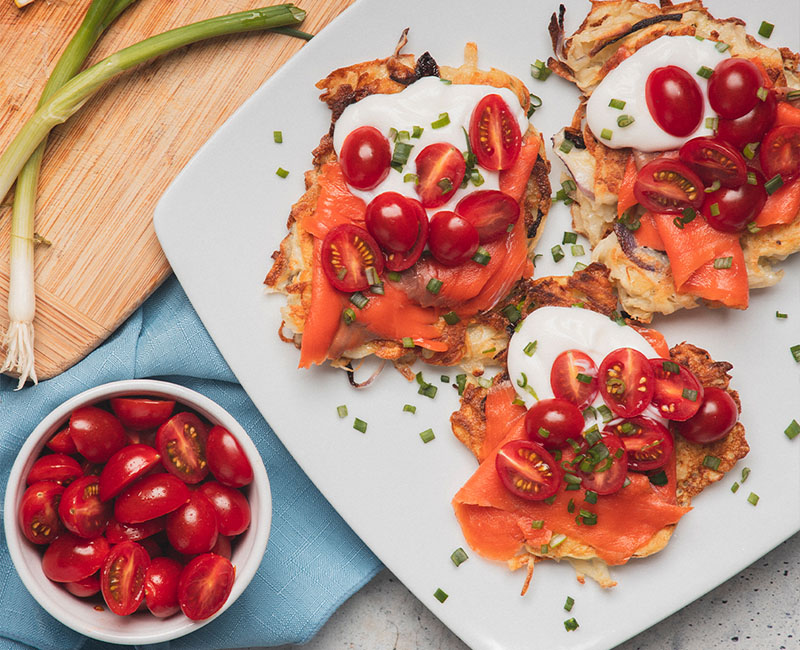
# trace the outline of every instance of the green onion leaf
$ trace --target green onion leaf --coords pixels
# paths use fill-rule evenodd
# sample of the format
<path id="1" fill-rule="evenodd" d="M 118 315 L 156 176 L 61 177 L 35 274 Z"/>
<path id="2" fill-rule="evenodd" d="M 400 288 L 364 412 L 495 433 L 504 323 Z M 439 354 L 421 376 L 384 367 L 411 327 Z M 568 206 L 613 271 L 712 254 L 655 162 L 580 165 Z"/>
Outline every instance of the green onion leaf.
<path id="1" fill-rule="evenodd" d="M 409 404 L 405 404 L 403 407 L 403 412 L 408 412 L 414 414 L 416 413 L 416 406 Z"/>
<path id="2" fill-rule="evenodd" d="M 750 475 L 751 471 L 749 467 L 745 467 L 742 469 L 741 478 L 741 483 L 744 483 Z"/>
<path id="3" fill-rule="evenodd" d="M 588 490 L 585 492 L 585 496 L 584 498 L 586 502 L 592 504 L 596 504 L 598 495 L 597 494 L 597 493 L 593 491 Z"/>
<path id="4" fill-rule="evenodd" d="M 282 178 L 287 178 L 290 172 L 280 167 L 276 170 L 276 175 L 277 175 Z"/>
<path id="5" fill-rule="evenodd" d="M 403 142 L 396 142 L 394 148 L 390 166 L 398 172 L 402 172 L 403 168 L 407 163 L 414 145 Z"/>
<path id="6" fill-rule="evenodd" d="M 717 179 L 715 179 L 712 184 L 711 186 L 704 188 L 704 192 L 707 193 L 711 193 L 716 191 L 720 189 L 721 185 L 720 181 Z"/>
<path id="7" fill-rule="evenodd" d="M 662 361 L 662 368 L 664 372 L 674 374 L 680 374 L 680 366 L 676 362 L 670 361 Z"/>
<path id="8" fill-rule="evenodd" d="M 460 318 L 453 310 L 443 315 L 443 318 L 448 325 L 452 325 L 456 324 L 460 322 Z"/>
<path id="9" fill-rule="evenodd" d="M 601 131 L 600 135 L 601 139 L 609 140 L 610 141 L 612 139 L 613 131 L 607 128 L 603 128 Z"/>
<path id="10" fill-rule="evenodd" d="M 455 566 L 457 567 L 468 559 L 468 555 L 467 554 L 462 547 L 458 547 L 451 555 L 450 558 Z"/>
<path id="11" fill-rule="evenodd" d="M 528 357 L 533 356 L 537 348 L 538 340 L 530 342 L 524 347 L 523 351 Z"/>
<path id="12" fill-rule="evenodd" d="M 455 380 L 456 378 L 456 386 L 458 391 L 458 395 L 462 395 L 466 386 L 466 378 L 467 380 L 466 374 L 457 374 Z"/>
<path id="13" fill-rule="evenodd" d="M 768 90 L 764 87 L 759 87 L 759 88 L 756 93 L 758 98 L 762 101 L 762 102 L 767 100 L 768 95 Z"/>
<path id="14" fill-rule="evenodd" d="M 740 486 L 741 485 L 737 482 L 734 482 L 731 486 L 731 491 L 732 493 L 736 493 L 738 490 Z"/>
<path id="15" fill-rule="evenodd" d="M 797 437 L 800 433 L 800 425 L 794 418 L 789 426 L 784 431 L 785 435 L 791 440 Z"/>
<path id="16" fill-rule="evenodd" d="M 577 244 L 577 233 L 568 231 L 565 231 L 562 240 L 562 244 Z"/>
<path id="17" fill-rule="evenodd" d="M 768 194 L 772 194 L 784 184 L 783 180 L 780 174 L 777 174 L 764 183 L 764 188 Z"/>
<path id="18" fill-rule="evenodd" d="M 443 285 L 442 281 L 436 278 L 431 278 L 428 282 L 426 286 L 427 291 L 434 295 L 438 294 L 440 290 Z"/>
<path id="19" fill-rule="evenodd" d="M 579 624 L 574 617 L 564 621 L 564 626 L 567 631 L 573 631 L 579 628 Z"/>
<path id="20" fill-rule="evenodd" d="M 790 351 L 795 361 L 796 362 L 800 363 L 800 344 L 798 344 L 790 347 Z"/>
<path id="21" fill-rule="evenodd" d="M 531 523 L 531 528 L 534 529 L 542 529 L 544 525 L 544 520 L 533 520 Z"/>
<path id="22" fill-rule="evenodd" d="M 789 318 L 787 317 L 789 316 L 785 313 L 781 313 L 783 312 L 776 311 L 776 318 L 783 319 Z"/>
<path id="23" fill-rule="evenodd" d="M 419 183 L 419 179 L 417 175 L 418 174 L 410 173 L 406 173 L 403 178 L 403 182 L 406 183 L 412 183 L 417 184 Z"/>
<path id="24" fill-rule="evenodd" d="M 386 274 L 387 279 L 394 282 L 399 282 L 402 278 L 401 274 L 399 272 L 395 271 L 388 271 Z"/>
<path id="25" fill-rule="evenodd" d="M 611 99 L 609 103 L 609 107 L 614 108 L 620 110 L 624 109 L 626 102 L 622 100 L 616 99 Z"/>
<path id="26" fill-rule="evenodd" d="M 747 229 L 750 233 L 754 234 L 760 232 L 761 228 L 757 226 L 755 222 L 751 222 L 747 224 Z"/>
<path id="27" fill-rule="evenodd" d="M 703 462 L 703 466 L 713 470 L 718 471 L 721 459 L 715 456 L 711 455 L 705 455 Z"/>
<path id="28" fill-rule="evenodd" d="M 439 588 L 438 587 L 434 593 L 434 597 L 441 603 L 444 603 L 447 598 L 448 598 L 448 594 Z"/>
<path id="29" fill-rule="evenodd" d="M 348 410 L 346 405 L 341 405 L 337 407 L 337 413 L 339 417 L 339 418 L 343 418 L 347 416 L 348 414 Z"/>
<path id="30" fill-rule="evenodd" d="M 343 310 L 342 315 L 343 321 L 348 325 L 352 324 L 356 319 L 356 314 L 353 309 L 348 307 Z"/>
<path id="31" fill-rule="evenodd" d="M 716 132 L 718 130 L 719 118 L 717 117 L 707 117 L 705 120 L 705 127 L 708 129 Z"/>
<path id="32" fill-rule="evenodd" d="M 473 255 L 472 260 L 481 265 L 486 266 L 490 260 L 491 256 L 487 250 L 483 247 L 479 246 L 475 254 Z"/>
<path id="33" fill-rule="evenodd" d="M 728 50 L 730 46 L 727 43 L 720 41 L 715 44 L 715 48 L 721 53 L 723 53 Z"/>
<path id="34" fill-rule="evenodd" d="M 282 133 L 283 132 L 275 130 L 277 131 L 273 131 L 273 139 L 275 143 L 282 143 L 283 141 Z"/>
<path id="35" fill-rule="evenodd" d="M 414 125 L 412 130 L 411 137 L 414 138 L 420 138 L 424 130 L 424 128 L 420 126 L 416 125 Z"/>
<path id="36" fill-rule="evenodd" d="M 706 79 L 709 79 L 713 72 L 713 70 L 706 66 L 702 66 L 697 70 L 696 74 Z"/>
<path id="37" fill-rule="evenodd" d="M 573 146 L 574 146 L 572 142 L 566 139 L 565 138 L 559 146 L 559 150 L 564 153 L 568 153 L 572 150 Z"/>
<path id="38" fill-rule="evenodd" d="M 751 492 L 746 500 L 755 507 L 758 504 L 760 497 L 755 493 Z"/>
<path id="39" fill-rule="evenodd" d="M 355 418 L 353 428 L 357 430 L 362 433 L 365 433 L 367 429 L 367 423 L 359 418 Z"/>
<path id="40" fill-rule="evenodd" d="M 758 142 L 752 142 L 746 144 L 743 149 L 742 154 L 749 160 L 753 160 L 756 154 L 757 149 L 760 143 Z M 747 173 L 752 174 L 755 179 L 755 174 L 752 172 Z M 756 184 L 757 181 L 750 183 L 751 184 Z M 749 182 L 749 174 L 748 176 L 748 183 Z"/>
<path id="41" fill-rule="evenodd" d="M 585 252 L 584 247 L 580 244 L 575 244 L 571 246 L 571 252 L 572 256 L 581 256 L 585 254 Z"/>
<path id="42" fill-rule="evenodd" d="M 565 257 L 564 252 L 560 245 L 557 244 L 551 248 L 551 252 L 554 262 L 558 262 Z"/>
<path id="43" fill-rule="evenodd" d="M 531 76 L 535 79 L 542 81 L 545 81 L 549 77 L 552 72 L 542 61 L 537 59 L 535 63 L 531 65 Z"/>
<path id="44" fill-rule="evenodd" d="M 716 269 L 731 269 L 733 260 L 732 256 L 725 257 L 716 258 L 713 263 L 713 267 Z"/>
<path id="45" fill-rule="evenodd" d="M 402 340 L 402 344 L 404 348 L 414 348 L 415 346 L 413 339 L 410 337 L 403 337 Z"/>
<path id="46" fill-rule="evenodd" d="M 446 112 L 440 114 L 438 119 L 431 123 L 431 127 L 434 129 L 438 129 L 450 124 L 449 114 Z"/>
<path id="47" fill-rule="evenodd" d="M 663 470 L 649 477 L 650 483 L 657 486 L 662 486 L 668 484 L 668 479 L 666 474 Z"/>
<path id="48" fill-rule="evenodd" d="M 575 601 L 572 597 L 568 596 L 566 600 L 564 605 L 564 609 L 567 611 L 571 611 L 573 607 Z"/>
<path id="49" fill-rule="evenodd" d="M 588 384 L 592 382 L 592 377 L 583 373 L 577 373 L 576 378 L 580 382 Z"/>
<path id="50" fill-rule="evenodd" d="M 506 305 L 500 312 L 513 324 L 520 320 L 521 314 L 518 308 L 514 305 Z"/>
<path id="51" fill-rule="evenodd" d="M 359 292 L 354 292 L 350 297 L 349 301 L 357 307 L 357 308 L 362 309 L 368 304 L 369 300 L 363 293 Z"/>
<path id="52" fill-rule="evenodd" d="M 422 439 L 423 443 L 427 443 L 433 440 L 435 437 L 433 430 L 429 428 L 419 434 L 420 438 Z"/>
<path id="53" fill-rule="evenodd" d="M 622 128 L 626 127 L 633 123 L 634 123 L 635 119 L 632 115 L 622 115 L 617 118 L 617 125 Z"/>
<path id="54" fill-rule="evenodd" d="M 774 26 L 773 24 L 766 21 L 762 21 L 760 26 L 758 30 L 758 34 L 764 38 L 769 38 L 773 32 Z"/>

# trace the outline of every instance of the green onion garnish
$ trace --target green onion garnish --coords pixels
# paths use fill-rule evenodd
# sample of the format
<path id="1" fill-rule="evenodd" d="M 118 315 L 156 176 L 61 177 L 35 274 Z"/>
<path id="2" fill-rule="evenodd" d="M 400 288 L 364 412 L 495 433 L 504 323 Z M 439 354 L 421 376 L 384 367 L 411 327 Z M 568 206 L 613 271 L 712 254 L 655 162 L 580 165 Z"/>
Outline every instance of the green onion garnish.
<path id="1" fill-rule="evenodd" d="M 431 128 L 436 129 L 441 128 L 450 124 L 449 114 L 446 112 L 440 114 L 438 119 L 431 123 Z"/>
<path id="2" fill-rule="evenodd" d="M 413 339 L 410 337 L 403 337 L 402 340 L 402 344 L 404 348 L 414 348 L 415 346 Z"/>
<path id="3" fill-rule="evenodd" d="M 697 70 L 696 74 L 706 79 L 710 78 L 713 72 L 714 71 L 706 66 L 702 66 Z"/>
<path id="4" fill-rule="evenodd" d="M 402 172 L 403 168 L 407 163 L 414 145 L 403 142 L 396 142 L 394 148 L 390 166 L 398 172 Z"/>
<path id="5" fill-rule="evenodd" d="M 613 131 L 607 128 L 603 128 L 601 131 L 600 136 L 602 139 L 609 140 L 609 141 L 612 139 Z"/>
<path id="6" fill-rule="evenodd" d="M 443 286 L 443 282 L 437 278 L 431 278 L 428 282 L 426 286 L 426 290 L 430 293 L 436 295 L 440 292 L 441 287 Z"/>
<path id="7" fill-rule="evenodd" d="M 544 525 L 544 520 L 533 520 L 531 523 L 531 528 L 534 529 L 542 529 Z"/>
<path id="8" fill-rule="evenodd" d="M 731 491 L 732 493 L 736 493 L 738 490 L 740 486 L 741 485 L 737 482 L 734 482 L 731 486 Z"/>
<path id="9" fill-rule="evenodd" d="M 566 139 L 565 138 L 559 146 L 559 150 L 564 153 L 568 153 L 572 150 L 573 146 L 574 146 L 572 142 Z"/>
<path id="10" fill-rule="evenodd" d="M 755 222 L 749 222 L 747 225 L 747 229 L 750 233 L 754 234 L 760 232 L 761 228 L 757 226 Z"/>
<path id="11" fill-rule="evenodd" d="M 394 282 L 399 282 L 402 278 L 401 274 L 399 272 L 395 271 L 388 271 L 386 274 L 387 279 Z"/>
<path id="12" fill-rule="evenodd" d="M 613 419 L 613 415 L 609 407 L 604 404 L 597 407 L 598 412 L 602 416 L 603 422 L 606 423 Z"/>
<path id="13" fill-rule="evenodd" d="M 746 144 L 742 151 L 744 157 L 750 160 L 754 159 L 758 147 L 760 143 L 758 142 L 752 142 Z M 749 174 L 753 174 L 754 179 L 755 175 L 753 172 L 749 172 Z M 757 184 L 754 182 L 750 184 Z"/>
<path id="14" fill-rule="evenodd" d="M 466 378 L 467 380 L 466 374 L 458 374 L 455 379 L 456 381 L 456 385 L 459 395 L 462 395 L 466 386 Z"/>
<path id="15" fill-rule="evenodd" d="M 717 179 L 715 179 L 712 184 L 711 186 L 704 188 L 704 192 L 707 193 L 711 193 L 716 191 L 720 189 L 721 185 L 720 181 Z"/>
<path id="16" fill-rule="evenodd" d="M 773 32 L 774 26 L 773 24 L 763 20 L 758 30 L 758 34 L 764 38 L 769 38 Z"/>
<path id="17" fill-rule="evenodd" d="M 577 380 L 583 383 L 587 383 L 587 384 L 592 382 L 592 377 L 588 375 L 582 373 L 578 373 L 576 376 Z"/>
<path id="18" fill-rule="evenodd" d="M 560 534 L 553 535 L 551 539 L 549 544 L 551 549 L 557 547 L 563 543 L 566 539 L 566 535 L 558 533 Z"/>
<path id="19" fill-rule="evenodd" d="M 776 311 L 776 318 L 784 319 L 788 318 L 788 315 L 785 313 L 781 313 L 783 312 Z"/>
<path id="20" fill-rule="evenodd" d="M 682 396 L 686 399 L 693 402 L 697 400 L 698 395 L 698 391 L 696 390 L 684 388 L 682 391 Z"/>
<path id="21" fill-rule="evenodd" d="M 790 351 L 793 357 L 796 362 L 800 363 L 800 344 L 798 344 L 790 347 Z"/>
<path id="22" fill-rule="evenodd" d="M 719 204 L 715 202 L 715 203 L 711 204 L 710 209 L 710 214 L 713 216 L 717 216 L 721 213 L 720 212 Z"/>
<path id="23" fill-rule="evenodd" d="M 790 101 L 791 102 L 800 99 L 800 90 L 790 90 L 786 95 L 785 97 L 786 101 Z"/>
<path id="24" fill-rule="evenodd" d="M 429 428 L 419 434 L 422 441 L 427 444 L 428 442 L 432 441 L 435 437 L 433 430 Z"/>
<path id="25" fill-rule="evenodd" d="M 406 173 L 403 178 L 403 182 L 406 183 L 411 183 L 418 184 L 419 180 L 417 174 L 411 173 Z"/>
<path id="26" fill-rule="evenodd" d="M 649 477 L 650 483 L 657 486 L 662 486 L 668 484 L 668 478 L 665 471 L 663 470 Z"/>
<path id="27" fill-rule="evenodd" d="M 716 132 L 718 129 L 719 120 L 718 117 L 707 117 L 705 120 L 705 127 L 708 129 Z"/>
<path id="28" fill-rule="evenodd" d="M 577 233 L 568 231 L 565 231 L 562 240 L 562 244 L 577 244 Z"/>
<path id="29" fill-rule="evenodd" d="M 412 130 L 411 137 L 414 138 L 420 138 L 424 130 L 424 128 L 420 126 L 416 125 L 414 125 Z"/>
<path id="30" fill-rule="evenodd" d="M 283 142 L 282 133 L 281 131 L 273 131 L 273 139 L 275 143 L 281 143 Z"/>
<path id="31" fill-rule="evenodd" d="M 760 497 L 755 493 L 751 492 L 746 500 L 755 507 L 759 501 Z"/>
<path id="32" fill-rule="evenodd" d="M 612 98 L 609 103 L 609 107 L 614 108 L 620 110 L 624 109 L 626 102 L 618 99 Z"/>
<path id="33" fill-rule="evenodd" d="M 571 252 L 572 256 L 581 256 L 585 254 L 585 251 L 583 246 L 579 244 L 575 244 L 571 246 Z"/>
<path id="34" fill-rule="evenodd" d="M 416 413 L 416 406 L 409 404 L 405 404 L 403 407 L 403 412 L 408 412 L 414 414 Z"/>
<path id="35" fill-rule="evenodd" d="M 418 393 L 431 399 L 435 398 L 437 391 L 437 387 L 431 384 L 427 384 L 422 386 L 418 389 Z"/>
<path id="36" fill-rule="evenodd" d="M 520 320 L 521 314 L 518 308 L 514 305 L 511 304 L 504 307 L 500 312 L 513 324 Z"/>
<path id="37" fill-rule="evenodd" d="M 488 389 L 491 387 L 492 383 L 493 382 L 489 379 L 484 377 L 476 377 L 475 379 L 479 386 Z M 527 390 L 531 390 L 529 386 Z"/>
<path id="38" fill-rule="evenodd" d="M 579 625 L 576 619 L 574 617 L 564 621 L 564 626 L 567 631 L 573 631 L 578 629 Z"/>
<path id="39" fill-rule="evenodd" d="M 542 61 L 537 59 L 535 63 L 531 65 L 530 71 L 533 78 L 541 81 L 545 81 L 549 77 L 552 72 Z"/>
<path id="40" fill-rule="evenodd" d="M 348 410 L 346 405 L 341 405 L 337 407 L 337 413 L 339 417 L 339 418 L 343 418 L 347 416 L 348 414 Z"/>
<path id="41" fill-rule="evenodd" d="M 800 425 L 794 418 L 789 426 L 784 431 L 785 435 L 791 440 L 792 440 L 800 434 Z"/>
<path id="42" fill-rule="evenodd" d="M 713 263 L 713 267 L 716 269 L 731 269 L 733 260 L 732 256 L 725 257 L 716 258 Z"/>
<path id="43" fill-rule="evenodd" d="M 483 247 L 479 246 L 476 252 L 471 259 L 477 263 L 485 266 L 490 262 L 491 256 L 487 250 Z"/>
<path id="44" fill-rule="evenodd" d="M 558 262 L 565 257 L 564 251 L 561 246 L 557 244 L 551 248 L 551 252 L 554 262 Z"/>
<path id="45" fill-rule="evenodd" d="M 568 501 L 567 509 L 568 513 L 570 513 L 574 512 L 575 506 L 574 499 L 570 498 L 569 503 Z"/>
<path id="46" fill-rule="evenodd" d="M 748 172 L 747 175 L 747 184 L 753 185 L 757 185 L 757 178 L 754 172 Z"/>
<path id="47" fill-rule="evenodd" d="M 439 588 L 438 587 L 434 593 L 434 597 L 441 603 L 446 602 L 444 601 L 448 598 L 448 594 Z"/>
<path id="48" fill-rule="evenodd" d="M 369 300 L 363 293 L 359 292 L 354 292 L 350 297 L 349 301 L 357 307 L 357 308 L 362 309 L 368 304 Z"/>
<path id="49" fill-rule="evenodd" d="M 718 470 L 720 465 L 721 459 L 715 456 L 711 455 L 706 455 L 703 461 L 703 466 L 716 471 Z"/>
<path id="50" fill-rule="evenodd" d="M 450 376 L 448 375 L 441 375 L 440 377 L 440 381 L 443 383 L 449 383 L 450 381 Z"/>
<path id="51" fill-rule="evenodd" d="M 452 182 L 449 178 L 445 177 L 437 182 L 437 186 L 441 189 L 442 195 L 446 194 L 453 190 L 453 186 Z"/>
<path id="52" fill-rule="evenodd" d="M 475 187 L 479 187 L 484 183 L 484 179 L 478 170 L 473 170 L 470 176 L 470 180 Z"/>
<path id="53" fill-rule="evenodd" d="M 453 310 L 443 315 L 443 318 L 448 325 L 452 325 L 456 324 L 460 322 L 460 318 Z"/>
<path id="54" fill-rule="evenodd" d="M 352 324 L 356 319 L 356 314 L 353 309 L 348 307 L 343 310 L 342 315 L 343 321 L 348 325 Z"/>
<path id="55" fill-rule="evenodd" d="M 440 82 L 446 85 L 451 85 L 452 83 L 452 81 L 444 78 L 439 78 Z"/>
<path id="56" fill-rule="evenodd" d="M 730 46 L 727 43 L 720 41 L 715 44 L 715 48 L 721 53 L 723 53 L 728 50 Z"/>
<path id="57" fill-rule="evenodd" d="M 488 354 L 493 354 L 496 352 L 496 348 L 497 347 L 493 346 L 490 348 L 486 349 L 481 352 L 481 354 L 485 355 Z"/>
<path id="58" fill-rule="evenodd" d="M 528 357 L 532 356 L 535 352 L 538 344 L 538 340 L 530 342 L 524 347 L 523 351 Z"/>
<path id="59" fill-rule="evenodd" d="M 284 179 L 288 177 L 289 173 L 290 172 L 280 167 L 275 171 L 276 175 Z"/>
<path id="60" fill-rule="evenodd" d="M 667 373 L 678 374 L 680 373 L 680 369 L 679 365 L 675 362 L 671 361 L 662 361 L 662 367 L 663 371 Z"/>
<path id="61" fill-rule="evenodd" d="M 575 601 L 572 597 L 568 596 L 566 600 L 564 605 L 564 609 L 567 611 L 571 611 Z"/>
<path id="62" fill-rule="evenodd" d="M 586 502 L 592 504 L 596 504 L 598 495 L 597 494 L 597 493 L 593 491 L 588 490 L 585 492 L 585 496 L 584 498 Z"/>
<path id="63" fill-rule="evenodd" d="M 546 554 L 549 552 L 549 548 L 548 544 L 542 544 L 540 550 L 541 554 Z"/>
<path id="64" fill-rule="evenodd" d="M 405 141 L 409 140 L 411 136 L 408 130 L 401 130 L 397 132 L 396 136 L 396 140 Z"/>
<path id="65" fill-rule="evenodd" d="M 550 432 L 546 429 L 543 427 L 539 427 L 538 432 L 539 436 L 546 439 L 550 437 Z"/>
<path id="66" fill-rule="evenodd" d="M 450 558 L 456 567 L 457 567 L 469 558 L 463 548 L 459 547 L 451 554 Z"/>
<path id="67" fill-rule="evenodd" d="M 380 283 L 380 279 L 376 270 L 375 267 L 370 266 L 365 269 L 365 274 L 366 278 L 370 285 L 376 285 Z"/>
<path id="68" fill-rule="evenodd" d="M 367 423 L 359 418 L 355 418 L 353 428 L 357 430 L 362 433 L 365 433 L 367 429 Z"/>
<path id="69" fill-rule="evenodd" d="M 622 115 L 617 118 L 617 125 L 622 128 L 626 127 L 633 123 L 634 123 L 635 119 L 632 115 Z"/>
<path id="70" fill-rule="evenodd" d="M 764 188 L 768 194 L 772 194 L 783 185 L 783 180 L 780 174 L 777 174 L 764 183 Z"/>
<path id="71" fill-rule="evenodd" d="M 744 483 L 750 475 L 751 471 L 749 467 L 744 467 L 741 474 L 741 483 Z"/>
<path id="72" fill-rule="evenodd" d="M 766 100 L 768 96 L 768 90 L 764 87 L 759 87 L 759 88 L 756 93 L 758 98 L 762 101 L 762 102 Z"/>

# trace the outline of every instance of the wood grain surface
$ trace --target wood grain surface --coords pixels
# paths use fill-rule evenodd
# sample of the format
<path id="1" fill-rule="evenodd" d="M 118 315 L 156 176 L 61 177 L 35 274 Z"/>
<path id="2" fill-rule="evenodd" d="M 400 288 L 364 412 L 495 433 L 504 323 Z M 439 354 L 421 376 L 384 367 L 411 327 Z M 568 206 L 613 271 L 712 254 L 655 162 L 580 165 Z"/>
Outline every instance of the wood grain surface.
<path id="1" fill-rule="evenodd" d="M 49 378 L 72 366 L 102 342 L 171 273 L 152 226 L 152 214 L 160 195 L 197 150 L 243 101 L 304 45 L 302 40 L 263 32 L 221 38 L 193 45 L 127 72 L 108 84 L 69 121 L 52 132 L 44 160 L 37 205 L 36 232 L 52 242 L 50 247 L 38 246 L 35 257 L 37 304 L 35 352 L 38 378 Z M 0 0 L 0 149 L 4 149 L 33 110 L 53 65 L 85 14 L 90 0 L 39 0 L 21 10 L 10 0 Z M 120 17 L 99 42 L 87 63 L 92 63 L 125 46 L 165 30 L 218 15 L 273 4 L 270 0 L 206 0 L 200 1 L 138 0 Z M 4 334 L 7 328 L 8 254 L 12 192 L 0 204 L 0 328 Z M 302 30 L 315 34 L 354 0 L 295 0 L 295 4 L 308 12 Z"/>

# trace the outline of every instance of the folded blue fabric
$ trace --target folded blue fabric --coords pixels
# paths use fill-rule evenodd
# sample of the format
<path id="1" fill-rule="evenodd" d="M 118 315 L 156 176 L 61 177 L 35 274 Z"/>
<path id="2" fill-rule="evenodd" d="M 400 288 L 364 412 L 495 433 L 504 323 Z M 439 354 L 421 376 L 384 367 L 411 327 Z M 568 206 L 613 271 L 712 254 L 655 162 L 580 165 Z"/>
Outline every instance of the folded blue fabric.
<path id="1" fill-rule="evenodd" d="M 168 643 L 169 649 L 208 649 L 304 643 L 318 630 L 338 606 L 380 570 L 380 563 L 331 507 L 296 464 L 240 386 L 210 338 L 176 279 L 172 277 L 129 318 L 112 337 L 84 360 L 57 377 L 15 392 L 16 380 L 0 376 L 0 504 L 4 495 L 10 468 L 25 439 L 44 416 L 63 401 L 88 388 L 110 381 L 133 378 L 155 377 L 182 384 L 210 397 L 231 413 L 247 431 L 263 457 L 271 485 L 273 504 L 272 528 L 266 553 L 258 572 L 244 593 L 223 615 L 195 633 Z M 30 596 L 12 566 L 3 532 L 0 556 L 0 647 L 20 649 L 30 646 L 43 649 L 106 648 L 113 646 L 90 640 L 57 622 Z M 2 516 L 15 517 L 10 511 Z"/>

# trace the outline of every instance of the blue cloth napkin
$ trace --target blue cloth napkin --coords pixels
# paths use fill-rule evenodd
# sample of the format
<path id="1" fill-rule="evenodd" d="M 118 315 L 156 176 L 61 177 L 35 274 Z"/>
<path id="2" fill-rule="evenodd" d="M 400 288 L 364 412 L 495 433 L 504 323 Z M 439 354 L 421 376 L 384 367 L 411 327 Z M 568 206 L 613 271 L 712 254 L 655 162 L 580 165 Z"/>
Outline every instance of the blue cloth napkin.
<path id="1" fill-rule="evenodd" d="M 81 362 L 59 376 L 15 392 L 16 380 L 0 376 L 0 504 L 5 492 L 9 471 L 21 446 L 38 422 L 57 405 L 83 390 L 110 381 L 133 378 L 155 377 L 182 384 L 215 400 L 232 414 L 249 434 L 262 455 L 271 485 L 273 504 L 272 528 L 267 550 L 257 574 L 243 594 L 224 614 L 198 631 L 175 641 L 151 647 L 195 650 L 303 643 L 312 637 L 338 606 L 380 570 L 380 563 L 326 501 L 293 460 L 237 382 L 197 316 L 176 279 L 172 277 L 102 345 Z M 90 640 L 57 622 L 30 596 L 13 568 L 4 535 L 0 530 L 0 647 L 64 650 L 82 648 L 107 648 L 113 646 Z M 3 513 L 3 517 L 16 517 L 16 513 Z"/>

